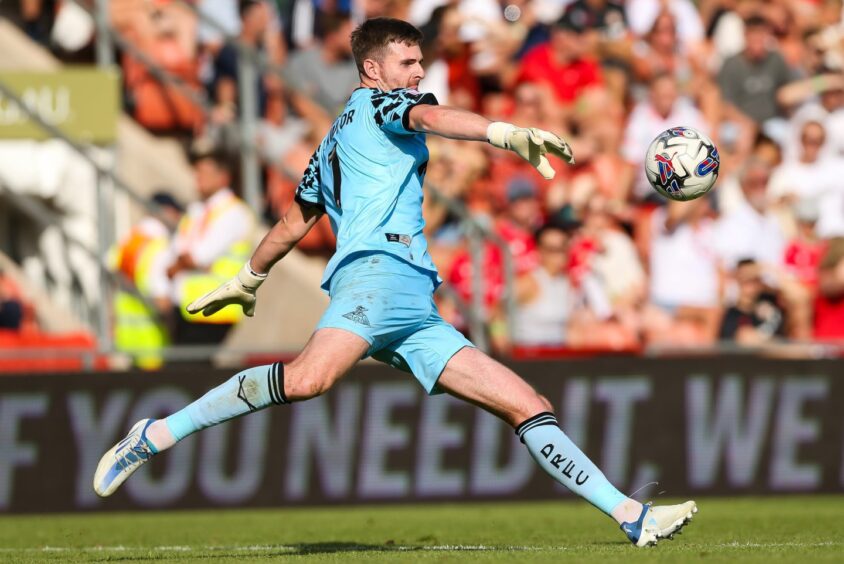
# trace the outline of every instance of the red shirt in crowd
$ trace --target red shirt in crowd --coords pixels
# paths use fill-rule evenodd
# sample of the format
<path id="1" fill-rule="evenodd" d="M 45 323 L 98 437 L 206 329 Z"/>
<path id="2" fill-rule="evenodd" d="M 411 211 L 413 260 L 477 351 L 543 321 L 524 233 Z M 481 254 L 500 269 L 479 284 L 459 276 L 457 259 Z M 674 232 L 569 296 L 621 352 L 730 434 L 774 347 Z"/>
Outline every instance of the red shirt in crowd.
<path id="1" fill-rule="evenodd" d="M 546 43 L 538 46 L 529 51 L 522 60 L 520 68 L 518 82 L 546 83 L 551 85 L 559 101 L 568 103 L 576 99 L 585 88 L 603 83 L 599 64 L 594 60 L 587 58 L 580 59 L 562 64 L 557 63 L 550 45 Z"/>
<path id="2" fill-rule="evenodd" d="M 816 288 L 818 283 L 819 268 L 822 257 L 825 251 L 825 246 L 823 240 L 813 243 L 802 240 L 796 239 L 790 242 L 785 249 L 784 258 L 784 262 L 786 269 L 802 283 L 811 288 Z"/>
<path id="3" fill-rule="evenodd" d="M 815 301 L 814 322 L 814 338 L 821 340 L 840 340 L 844 339 L 844 298 L 832 299 L 821 296 L 818 296 Z"/>

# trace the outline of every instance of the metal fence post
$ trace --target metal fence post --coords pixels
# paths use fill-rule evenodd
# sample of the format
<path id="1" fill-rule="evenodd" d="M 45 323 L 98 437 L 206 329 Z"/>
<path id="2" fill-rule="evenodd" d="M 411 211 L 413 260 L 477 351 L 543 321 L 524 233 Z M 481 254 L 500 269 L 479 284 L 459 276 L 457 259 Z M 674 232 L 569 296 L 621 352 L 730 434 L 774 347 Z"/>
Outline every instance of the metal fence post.
<path id="1" fill-rule="evenodd" d="M 259 157 L 255 146 L 256 140 L 258 113 L 259 113 L 257 84 L 260 76 L 256 68 L 257 61 L 253 59 L 244 47 L 238 46 L 238 92 L 240 112 L 240 147 L 241 177 L 243 196 L 248 205 L 260 216 L 262 209 L 262 198 L 260 186 L 260 168 Z"/>
<path id="2" fill-rule="evenodd" d="M 101 170 L 97 170 L 96 176 L 97 194 L 97 210 L 98 260 L 100 264 L 99 272 L 100 292 L 100 301 L 97 307 L 96 326 L 99 352 L 108 354 L 112 349 L 111 323 L 112 295 L 108 270 L 105 267 L 111 245 L 110 233 L 111 233 L 110 223 L 112 219 L 108 198 L 106 176 Z"/>
<path id="3" fill-rule="evenodd" d="M 484 243 L 483 234 L 473 224 L 469 224 L 468 229 L 469 248 L 472 267 L 472 297 L 470 311 L 469 327 L 473 342 L 479 349 L 485 352 L 489 350 L 486 333 L 485 318 L 485 285 L 483 275 Z"/>
<path id="4" fill-rule="evenodd" d="M 114 53 L 109 26 L 109 0 L 95 0 L 95 10 L 94 17 L 96 28 L 96 57 L 97 65 L 101 68 L 106 68 L 114 65 Z"/>

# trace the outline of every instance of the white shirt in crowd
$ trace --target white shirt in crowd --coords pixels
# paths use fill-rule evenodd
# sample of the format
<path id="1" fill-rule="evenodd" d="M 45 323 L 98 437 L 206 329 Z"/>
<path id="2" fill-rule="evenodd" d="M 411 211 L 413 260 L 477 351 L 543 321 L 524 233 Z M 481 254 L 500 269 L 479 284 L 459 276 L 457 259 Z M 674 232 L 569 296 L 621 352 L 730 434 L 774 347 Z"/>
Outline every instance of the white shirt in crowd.
<path id="1" fill-rule="evenodd" d="M 634 194 L 640 197 L 646 196 L 651 189 L 648 183 L 642 163 L 650 144 L 657 135 L 672 127 L 681 126 L 691 127 L 708 134 L 708 127 L 701 113 L 690 100 L 681 97 L 675 103 L 669 115 L 664 118 L 654 110 L 653 106 L 647 101 L 637 104 L 634 108 L 629 117 L 625 132 L 622 148 L 622 154 L 625 160 L 632 164 L 638 172 L 634 182 Z"/>
<path id="2" fill-rule="evenodd" d="M 824 238 L 844 236 L 844 158 L 824 158 L 814 163 L 805 163 L 794 160 L 783 163 L 773 172 L 768 188 L 768 197 L 775 200 L 792 195 L 796 200 L 813 199 L 817 201 L 820 212 L 816 228 L 817 234 Z"/>
<path id="3" fill-rule="evenodd" d="M 671 0 L 666 7 L 675 18 L 677 29 L 677 37 L 683 50 L 704 38 L 704 27 L 698 11 L 691 0 Z M 666 3 L 659 0 L 627 0 L 626 5 L 626 14 L 630 28 L 637 36 L 645 36 L 653 26 L 654 22 Z"/>
<path id="4" fill-rule="evenodd" d="M 796 160 L 801 146 L 800 137 L 803 125 L 809 121 L 815 121 L 821 123 L 824 127 L 826 135 L 826 141 L 822 149 L 822 155 L 829 158 L 844 157 L 844 108 L 830 113 L 817 101 L 812 101 L 800 107 L 793 115 L 789 121 L 790 129 L 784 149 L 786 160 Z"/>
<path id="5" fill-rule="evenodd" d="M 761 214 L 745 201 L 741 201 L 732 212 L 720 218 L 716 223 L 715 234 L 717 250 L 725 268 L 732 270 L 741 259 L 753 259 L 760 263 L 776 266 L 782 264 L 786 240 L 779 223 L 773 214 Z"/>
<path id="6" fill-rule="evenodd" d="M 536 346 L 542 345 L 551 346 L 561 346 L 565 344 L 567 326 L 575 299 L 568 277 L 561 273 L 553 277 L 544 268 L 538 267 L 531 273 L 538 287 L 538 292 L 533 300 L 518 307 L 514 321 L 514 342 L 521 345 Z"/>
<path id="7" fill-rule="evenodd" d="M 718 258 L 716 251 L 714 236 L 714 221 L 704 218 L 694 229 L 687 223 L 682 223 L 671 232 L 665 228 L 666 210 L 662 208 L 655 211 L 652 216 L 651 233 L 650 270 L 651 275 L 650 300 L 657 305 L 670 308 L 681 306 L 716 307 L 719 301 Z"/>

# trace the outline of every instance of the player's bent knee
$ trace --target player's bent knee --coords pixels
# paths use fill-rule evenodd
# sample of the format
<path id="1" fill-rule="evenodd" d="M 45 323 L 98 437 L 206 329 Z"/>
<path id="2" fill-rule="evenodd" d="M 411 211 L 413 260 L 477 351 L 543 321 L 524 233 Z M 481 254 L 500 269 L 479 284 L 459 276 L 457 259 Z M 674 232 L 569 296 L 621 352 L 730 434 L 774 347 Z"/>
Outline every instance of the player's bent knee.
<path id="1" fill-rule="evenodd" d="M 292 369 L 288 369 L 285 379 L 285 391 L 287 398 L 291 401 L 301 401 L 322 395 L 329 390 L 337 379 L 330 374 L 316 369 L 297 366 Z"/>

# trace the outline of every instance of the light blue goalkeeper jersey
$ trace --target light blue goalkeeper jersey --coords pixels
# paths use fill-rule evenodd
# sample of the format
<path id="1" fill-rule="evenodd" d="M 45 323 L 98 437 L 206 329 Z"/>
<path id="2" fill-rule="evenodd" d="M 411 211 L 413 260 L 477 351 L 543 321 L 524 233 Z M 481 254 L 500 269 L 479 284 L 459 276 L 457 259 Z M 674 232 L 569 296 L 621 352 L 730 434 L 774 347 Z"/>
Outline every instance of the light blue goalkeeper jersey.
<path id="1" fill-rule="evenodd" d="M 409 110 L 417 104 L 438 104 L 433 94 L 423 94 L 411 89 L 399 89 L 387 92 L 366 88 L 359 88 L 353 92 L 343 111 L 312 156 L 294 197 L 303 206 L 316 206 L 327 213 L 337 240 L 337 249 L 324 271 L 321 287 L 327 292 L 333 275 L 350 257 L 361 253 L 386 252 L 430 273 L 437 286 L 441 281 L 427 249 L 427 243 L 423 233 L 424 222 L 422 214 L 423 182 L 429 155 L 426 145 L 426 136 L 410 129 L 408 124 Z"/>

